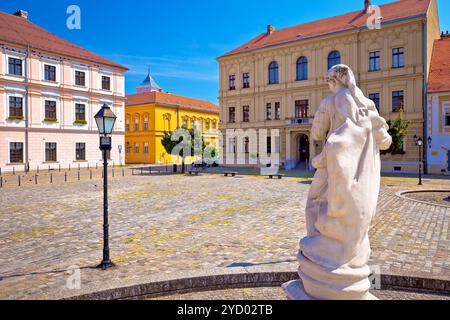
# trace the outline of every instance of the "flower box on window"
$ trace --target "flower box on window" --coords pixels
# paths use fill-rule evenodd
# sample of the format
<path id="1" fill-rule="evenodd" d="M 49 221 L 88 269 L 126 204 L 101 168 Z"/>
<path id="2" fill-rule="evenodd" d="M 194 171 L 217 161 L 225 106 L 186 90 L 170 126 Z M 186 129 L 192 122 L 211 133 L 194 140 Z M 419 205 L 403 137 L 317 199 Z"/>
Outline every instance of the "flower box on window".
<path id="1" fill-rule="evenodd" d="M 44 118 L 44 122 L 56 122 L 59 121 L 55 118 Z"/>
<path id="2" fill-rule="evenodd" d="M 79 125 L 86 125 L 87 123 L 87 121 L 85 120 L 76 120 L 74 123 L 74 124 Z"/>
<path id="3" fill-rule="evenodd" d="M 24 117 L 22 116 L 11 116 L 6 120 L 15 121 L 23 121 L 24 119 Z"/>

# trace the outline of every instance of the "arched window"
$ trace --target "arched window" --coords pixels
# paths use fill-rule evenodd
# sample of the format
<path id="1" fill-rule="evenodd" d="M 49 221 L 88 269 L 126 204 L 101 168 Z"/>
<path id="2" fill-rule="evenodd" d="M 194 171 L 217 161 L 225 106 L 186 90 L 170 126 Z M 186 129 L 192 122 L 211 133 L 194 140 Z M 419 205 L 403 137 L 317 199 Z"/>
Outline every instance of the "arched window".
<path id="1" fill-rule="evenodd" d="M 341 63 L 341 56 L 339 51 L 331 51 L 328 57 L 328 70 L 332 68 L 333 66 Z"/>
<path id="2" fill-rule="evenodd" d="M 134 127 L 134 131 L 139 131 L 139 125 L 140 119 L 139 115 L 137 115 L 135 116 Z"/>
<path id="3" fill-rule="evenodd" d="M 149 128 L 148 123 L 149 125 L 149 120 L 148 115 L 146 115 L 144 116 L 143 125 L 143 129 L 144 131 L 148 131 Z"/>
<path id="4" fill-rule="evenodd" d="M 279 83 L 278 69 L 278 63 L 275 61 L 274 61 L 269 64 L 269 84 L 275 84 Z"/>
<path id="5" fill-rule="evenodd" d="M 130 116 L 128 115 L 126 115 L 125 129 L 128 133 L 130 130 Z"/>
<path id="6" fill-rule="evenodd" d="M 297 79 L 298 81 L 303 80 L 307 80 L 308 78 L 308 61 L 306 57 L 305 56 L 301 56 L 303 57 L 298 58 L 297 63 Z"/>

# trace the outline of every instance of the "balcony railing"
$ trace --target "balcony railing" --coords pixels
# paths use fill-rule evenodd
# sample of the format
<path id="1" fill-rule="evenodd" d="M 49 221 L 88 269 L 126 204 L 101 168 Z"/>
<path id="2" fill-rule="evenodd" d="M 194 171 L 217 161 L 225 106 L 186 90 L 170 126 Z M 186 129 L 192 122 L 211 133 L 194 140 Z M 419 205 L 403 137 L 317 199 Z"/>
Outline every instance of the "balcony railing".
<path id="1" fill-rule="evenodd" d="M 287 125 L 298 126 L 305 126 L 312 125 L 314 117 L 301 117 L 299 118 L 295 117 L 293 118 L 287 118 Z"/>

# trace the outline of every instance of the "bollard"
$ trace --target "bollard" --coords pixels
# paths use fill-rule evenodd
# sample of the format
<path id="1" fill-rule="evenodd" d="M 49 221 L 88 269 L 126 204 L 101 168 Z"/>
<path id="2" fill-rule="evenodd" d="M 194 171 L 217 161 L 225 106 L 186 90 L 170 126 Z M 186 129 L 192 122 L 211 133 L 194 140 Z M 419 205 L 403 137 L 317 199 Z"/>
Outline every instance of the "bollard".
<path id="1" fill-rule="evenodd" d="M 37 175 L 36 173 L 35 178 L 35 184 L 37 185 L 38 184 Z"/>
<path id="2" fill-rule="evenodd" d="M 4 187 L 3 186 L 3 178 L 4 177 L 0 176 L 0 188 Z"/>
<path id="3" fill-rule="evenodd" d="M 78 171 L 78 182 L 80 179 L 80 171 Z"/>
<path id="4" fill-rule="evenodd" d="M 50 182 L 52 185 L 53 181 L 52 172 L 50 175 Z"/>
<path id="5" fill-rule="evenodd" d="M 2 170 L 0 166 L 0 177 L 2 174 Z"/>
<path id="6" fill-rule="evenodd" d="M 37 173 L 39 173 L 39 165 L 37 165 Z"/>
<path id="7" fill-rule="evenodd" d="M 80 164 L 78 164 L 78 171 L 80 171 Z"/>
<path id="8" fill-rule="evenodd" d="M 59 172 L 61 172 L 61 164 L 59 164 Z"/>
<path id="9" fill-rule="evenodd" d="M 90 180 L 92 180 L 92 170 L 90 170 Z"/>
<path id="10" fill-rule="evenodd" d="M 125 172 L 123 167 L 122 169 L 122 177 L 126 176 L 125 175 Z"/>
<path id="11" fill-rule="evenodd" d="M 20 175 L 18 177 L 18 186 L 20 187 L 21 186 L 21 182 Z"/>
<path id="12" fill-rule="evenodd" d="M 65 182 L 67 182 L 67 172 L 65 172 Z"/>
<path id="13" fill-rule="evenodd" d="M 98 169 L 98 163 L 96 163 L 96 169 Z"/>
<path id="14" fill-rule="evenodd" d="M 114 179 L 115 175 L 115 170 L 113 166 L 112 172 L 112 176 Z"/>
<path id="15" fill-rule="evenodd" d="M 71 168 L 71 165 L 69 163 L 69 168 L 68 168 L 70 172 Z"/>

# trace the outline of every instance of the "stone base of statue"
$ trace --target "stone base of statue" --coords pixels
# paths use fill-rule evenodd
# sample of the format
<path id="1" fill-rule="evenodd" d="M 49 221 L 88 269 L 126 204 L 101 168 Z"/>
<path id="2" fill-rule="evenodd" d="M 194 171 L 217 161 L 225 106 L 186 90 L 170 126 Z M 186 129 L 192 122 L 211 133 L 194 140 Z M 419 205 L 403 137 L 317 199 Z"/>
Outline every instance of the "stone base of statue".
<path id="1" fill-rule="evenodd" d="M 370 284 L 368 277 L 370 270 L 366 267 L 359 269 L 348 268 L 346 267 L 335 270 L 329 270 L 316 264 L 308 259 L 299 251 L 298 258 L 300 265 L 298 272 L 301 279 L 288 282 L 282 285 L 282 287 L 286 293 L 289 300 L 379 300 L 369 292 Z"/>

